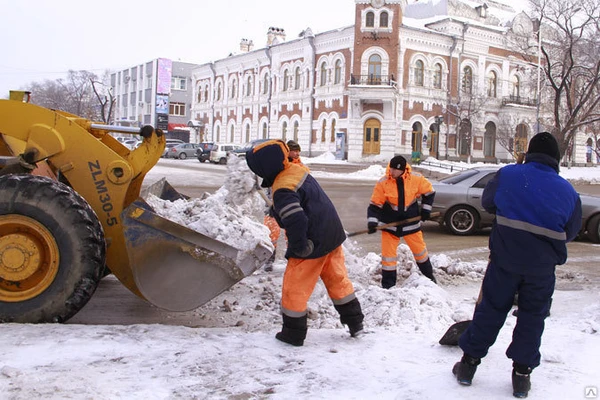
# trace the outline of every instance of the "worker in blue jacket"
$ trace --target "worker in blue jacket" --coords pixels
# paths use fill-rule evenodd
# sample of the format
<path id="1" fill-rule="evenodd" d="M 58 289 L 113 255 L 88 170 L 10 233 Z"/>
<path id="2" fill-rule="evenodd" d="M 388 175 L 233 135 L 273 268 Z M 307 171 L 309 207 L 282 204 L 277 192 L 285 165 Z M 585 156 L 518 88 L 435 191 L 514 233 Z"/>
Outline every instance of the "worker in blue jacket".
<path id="1" fill-rule="evenodd" d="M 548 313 L 555 285 L 555 266 L 564 264 L 567 259 L 567 243 L 575 238 L 581 228 L 582 214 L 581 202 L 578 194 L 569 182 L 559 176 L 560 153 L 556 139 L 549 132 L 540 132 L 530 140 L 524 163 L 502 167 L 485 187 L 482 198 L 482 205 L 487 211 L 496 215 L 489 240 L 490 259 L 482 285 L 482 299 L 475 309 L 473 320 L 468 328 L 460 337 L 459 344 L 464 353 L 461 361 L 454 365 L 453 372 L 460 384 L 470 385 L 478 365 L 495 341 L 513 304 L 514 296 L 518 295 L 518 314 L 511 343 L 506 352 L 507 357 L 513 360 L 512 383 L 514 397 L 526 397 L 530 388 L 530 372 L 540 364 L 541 356 L 539 350 L 544 329 L 544 321 Z"/>
<path id="2" fill-rule="evenodd" d="M 246 160 L 249 167 L 255 174 L 263 178 L 261 186 L 272 188 L 273 214 L 279 225 L 286 230 L 288 245 L 285 256 L 288 260 L 283 279 L 281 305 L 283 324 L 282 330 L 275 335 L 278 340 L 296 346 L 302 346 L 307 333 L 307 307 L 308 301 L 319 279 L 323 282 L 343 325 L 347 325 L 351 336 L 355 337 L 363 333 L 363 315 L 360 304 L 348 275 L 342 245 L 347 237 L 334 205 L 315 179 L 311 176 L 307 167 L 289 160 L 289 147 L 282 140 L 271 140 L 258 145 L 246 153 Z"/>

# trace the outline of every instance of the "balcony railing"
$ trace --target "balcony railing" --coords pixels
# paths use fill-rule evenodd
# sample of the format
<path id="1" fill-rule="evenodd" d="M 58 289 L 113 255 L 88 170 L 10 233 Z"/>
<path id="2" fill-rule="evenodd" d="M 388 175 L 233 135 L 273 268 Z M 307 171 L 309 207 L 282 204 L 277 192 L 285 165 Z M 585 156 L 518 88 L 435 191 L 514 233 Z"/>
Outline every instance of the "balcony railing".
<path id="1" fill-rule="evenodd" d="M 537 101 L 535 98 L 531 98 L 511 95 L 510 96 L 504 97 L 502 99 L 502 105 L 513 104 L 535 107 L 537 106 Z"/>
<path id="2" fill-rule="evenodd" d="M 373 75 L 351 75 L 350 85 L 366 85 L 396 86 L 396 82 L 393 75 L 389 76 Z"/>

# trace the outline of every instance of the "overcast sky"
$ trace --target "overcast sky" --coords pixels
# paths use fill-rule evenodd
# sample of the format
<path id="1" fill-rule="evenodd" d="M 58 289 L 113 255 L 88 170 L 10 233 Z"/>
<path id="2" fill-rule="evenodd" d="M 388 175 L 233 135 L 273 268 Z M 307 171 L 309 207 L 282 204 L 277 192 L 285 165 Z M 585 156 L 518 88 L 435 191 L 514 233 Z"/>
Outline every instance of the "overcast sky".
<path id="1" fill-rule="evenodd" d="M 171 1 L 145 0 L 18 0 L 0 0 L 0 32 L 2 39 L 0 46 L 0 98 L 7 98 L 9 90 L 24 88 L 32 81 L 54 80 L 63 77 L 68 70 L 87 70 L 100 74 L 107 69 L 122 69 L 160 57 L 195 63 L 203 63 L 226 57 L 229 53 L 238 51 L 241 38 L 253 40 L 256 49 L 265 47 L 267 29 L 271 26 L 285 29 L 288 40 L 296 38 L 300 32 L 308 27 L 317 33 L 352 25 L 354 21 L 354 0 L 304 0 L 299 3 L 295 1 L 251 0 L 183 0 Z"/>

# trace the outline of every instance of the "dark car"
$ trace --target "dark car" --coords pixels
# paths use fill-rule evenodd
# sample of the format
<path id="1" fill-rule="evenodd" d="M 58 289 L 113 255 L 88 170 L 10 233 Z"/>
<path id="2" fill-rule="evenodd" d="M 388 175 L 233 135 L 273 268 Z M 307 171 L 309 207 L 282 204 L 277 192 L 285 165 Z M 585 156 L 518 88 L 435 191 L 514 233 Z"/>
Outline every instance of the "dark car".
<path id="1" fill-rule="evenodd" d="M 264 142 L 268 141 L 273 139 L 255 139 L 245 144 L 239 149 L 233 150 L 232 153 L 240 157 L 245 157 L 247 151 L 253 148 L 257 145 Z"/>
<path id="2" fill-rule="evenodd" d="M 210 154 L 214 147 L 214 143 L 212 142 L 203 142 L 199 144 L 199 146 L 196 151 L 196 157 L 198 158 L 199 162 L 203 163 L 208 160 L 209 160 Z"/>
<path id="3" fill-rule="evenodd" d="M 498 166 L 476 167 L 449 176 L 437 182 L 432 182 L 436 193 L 432 211 L 440 211 L 440 216 L 435 219 L 445 226 L 453 235 L 471 235 L 483 228 L 491 226 L 495 216 L 487 212 L 481 204 L 481 200 L 484 188 L 488 182 L 495 175 L 499 168 Z M 581 236 L 586 235 L 593 243 L 600 243 L 600 197 L 591 196 L 580 194 L 583 209 Z"/>

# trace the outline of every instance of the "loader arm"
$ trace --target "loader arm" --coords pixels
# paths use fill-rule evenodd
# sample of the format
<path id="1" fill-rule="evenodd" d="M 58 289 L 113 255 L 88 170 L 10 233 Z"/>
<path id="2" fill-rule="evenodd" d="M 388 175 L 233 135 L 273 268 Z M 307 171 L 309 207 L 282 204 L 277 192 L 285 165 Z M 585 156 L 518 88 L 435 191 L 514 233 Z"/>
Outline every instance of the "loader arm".
<path id="1" fill-rule="evenodd" d="M 45 161 L 54 174 L 69 185 L 87 201 L 95 212 L 103 227 L 107 245 L 106 264 L 115 275 L 129 290 L 144 298 L 137 288 L 128 256 L 121 218 L 121 212 L 138 198 L 145 175 L 158 161 L 165 147 L 165 137 L 154 130 L 144 138 L 141 146 L 131 151 L 114 139 L 103 126 L 65 112 L 55 111 L 24 102 L 5 100 L 0 100 L 0 132 L 5 145 L 0 147 L 1 156 L 18 155 L 30 150 L 37 150 L 36 163 Z"/>

